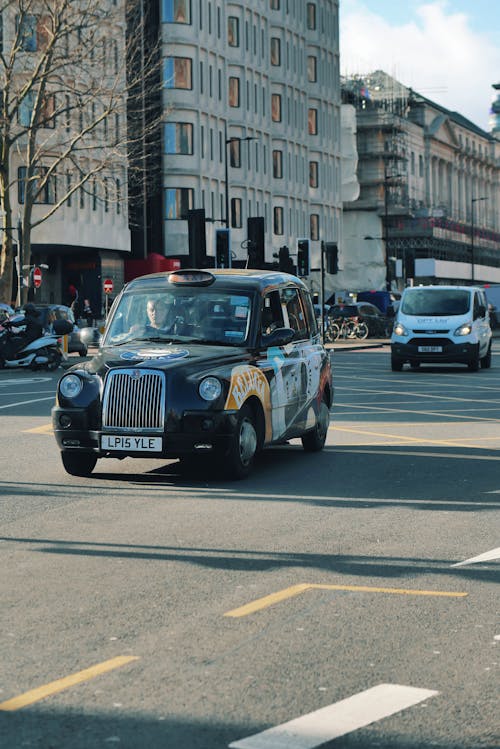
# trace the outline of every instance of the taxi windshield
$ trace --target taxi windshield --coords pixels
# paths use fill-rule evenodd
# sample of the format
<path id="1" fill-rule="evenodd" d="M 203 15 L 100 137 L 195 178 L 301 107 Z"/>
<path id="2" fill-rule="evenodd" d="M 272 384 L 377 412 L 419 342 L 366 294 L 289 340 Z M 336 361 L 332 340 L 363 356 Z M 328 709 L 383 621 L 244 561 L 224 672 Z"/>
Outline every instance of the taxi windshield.
<path id="1" fill-rule="evenodd" d="M 210 288 L 188 288 L 184 287 L 160 291 L 156 290 L 149 292 L 143 289 L 125 293 L 114 308 L 104 336 L 103 345 L 117 345 L 134 341 L 167 342 L 177 341 L 207 344 L 244 345 L 248 339 L 250 320 L 251 299 L 248 294 Z"/>

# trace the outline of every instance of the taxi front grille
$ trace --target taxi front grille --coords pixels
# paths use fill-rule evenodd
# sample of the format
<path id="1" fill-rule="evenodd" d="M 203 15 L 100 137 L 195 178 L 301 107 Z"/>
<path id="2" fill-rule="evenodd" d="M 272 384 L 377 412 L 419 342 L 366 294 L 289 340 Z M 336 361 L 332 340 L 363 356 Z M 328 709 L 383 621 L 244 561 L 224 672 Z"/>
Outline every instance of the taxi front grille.
<path id="1" fill-rule="evenodd" d="M 109 372 L 105 384 L 103 402 L 102 425 L 104 429 L 139 431 L 143 433 L 162 432 L 164 427 L 165 409 L 165 379 L 163 373 L 156 370 L 134 369 L 120 369 Z"/>

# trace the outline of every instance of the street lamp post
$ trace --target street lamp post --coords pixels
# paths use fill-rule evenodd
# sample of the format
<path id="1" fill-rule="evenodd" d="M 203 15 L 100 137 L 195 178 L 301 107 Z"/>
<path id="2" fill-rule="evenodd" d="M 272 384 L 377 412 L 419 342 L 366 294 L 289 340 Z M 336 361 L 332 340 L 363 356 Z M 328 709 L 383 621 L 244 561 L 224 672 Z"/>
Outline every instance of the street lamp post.
<path id="1" fill-rule="evenodd" d="M 384 228 L 383 235 L 384 239 L 386 275 L 385 282 L 387 291 L 391 291 L 392 285 L 392 277 L 390 264 L 389 245 L 388 211 L 388 186 L 391 179 L 395 179 L 401 177 L 401 174 L 389 175 L 386 170 L 384 173 Z"/>
<path id="2" fill-rule="evenodd" d="M 488 199 L 486 196 L 480 196 L 482 197 L 471 198 L 471 244 L 470 242 L 471 250 L 471 279 L 474 284 L 475 278 L 475 270 L 474 272 L 475 264 L 475 259 L 474 236 L 474 204 L 480 201 L 484 201 Z"/>
<path id="3" fill-rule="evenodd" d="M 225 122 L 225 199 L 225 222 L 226 228 L 230 229 L 230 212 L 229 208 L 230 204 L 229 193 L 229 169 L 228 146 L 233 142 L 257 140 L 257 138 L 252 136 L 240 137 L 228 137 L 227 128 L 227 122 Z"/>

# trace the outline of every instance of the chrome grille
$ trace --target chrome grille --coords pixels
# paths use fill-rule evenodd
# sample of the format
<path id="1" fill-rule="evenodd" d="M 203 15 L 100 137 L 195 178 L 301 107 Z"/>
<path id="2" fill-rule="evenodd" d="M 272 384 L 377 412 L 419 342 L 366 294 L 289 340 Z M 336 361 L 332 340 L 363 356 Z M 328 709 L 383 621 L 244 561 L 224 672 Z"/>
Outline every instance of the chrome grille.
<path id="1" fill-rule="evenodd" d="M 156 370 L 137 369 L 116 369 L 109 372 L 105 382 L 102 419 L 103 429 L 138 431 L 142 433 L 149 433 L 162 432 L 164 427 L 165 405 L 165 378 L 163 373 Z"/>

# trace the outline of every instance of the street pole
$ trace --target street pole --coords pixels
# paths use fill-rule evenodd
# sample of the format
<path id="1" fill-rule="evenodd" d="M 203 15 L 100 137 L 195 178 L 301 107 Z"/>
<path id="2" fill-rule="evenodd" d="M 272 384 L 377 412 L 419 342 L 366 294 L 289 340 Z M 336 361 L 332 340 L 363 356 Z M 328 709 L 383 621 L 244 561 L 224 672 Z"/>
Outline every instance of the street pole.
<path id="1" fill-rule="evenodd" d="M 231 140 L 228 140 L 227 127 L 227 121 L 225 121 L 224 128 L 225 152 L 225 225 L 228 230 L 230 228 L 229 219 L 229 176 L 228 153 L 228 146 Z"/>
<path id="2" fill-rule="evenodd" d="M 324 241 L 321 241 L 321 303 L 321 326 L 322 340 L 324 340 L 325 328 L 325 316 L 324 312 L 325 296 L 325 270 L 324 257 L 325 245 Z"/>
<path id="3" fill-rule="evenodd" d="M 384 172 L 384 243 L 385 253 L 386 275 L 385 282 L 387 291 L 391 291 L 391 280 L 389 254 L 389 245 L 388 214 L 388 174 Z"/>
<path id="4" fill-rule="evenodd" d="M 16 302 L 17 306 L 21 307 L 23 303 L 22 297 L 23 283 L 23 237 L 22 224 L 21 219 L 18 219 L 17 225 L 18 243 L 17 255 L 18 267 L 18 283 L 17 298 Z"/>

